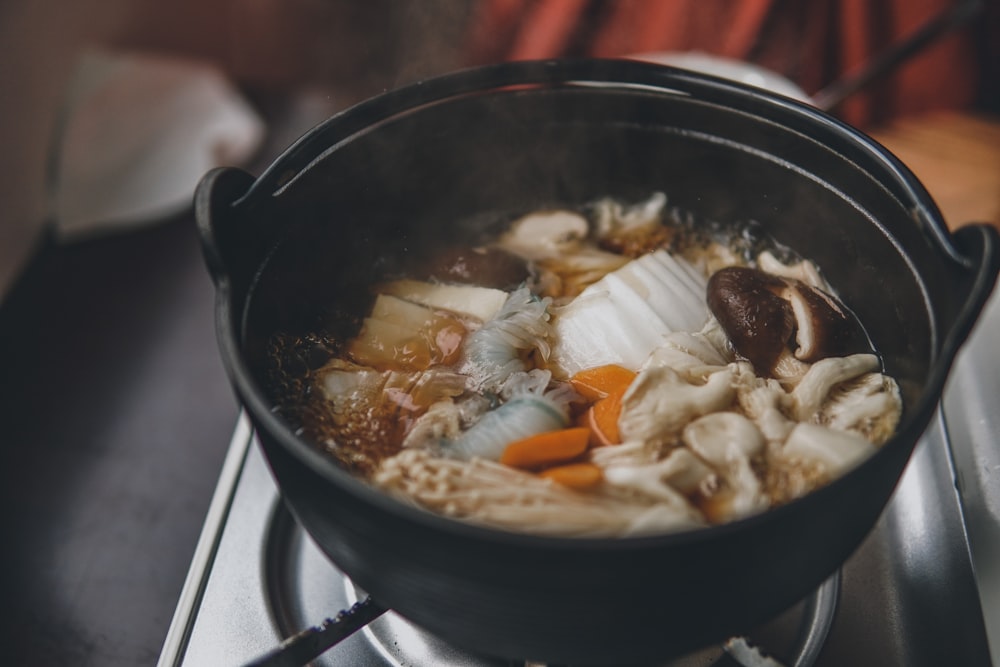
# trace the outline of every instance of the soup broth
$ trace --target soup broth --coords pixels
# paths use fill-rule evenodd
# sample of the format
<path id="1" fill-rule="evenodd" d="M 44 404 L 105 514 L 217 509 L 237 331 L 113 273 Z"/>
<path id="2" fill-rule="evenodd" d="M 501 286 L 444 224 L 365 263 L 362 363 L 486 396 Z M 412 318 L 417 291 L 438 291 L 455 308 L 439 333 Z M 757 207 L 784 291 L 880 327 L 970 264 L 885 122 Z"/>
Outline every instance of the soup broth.
<path id="1" fill-rule="evenodd" d="M 277 408 L 301 433 L 345 467 L 386 492 L 429 511 L 498 528 L 544 534 L 615 536 L 681 530 L 727 522 L 767 510 L 816 489 L 858 464 L 892 436 L 903 410 L 897 384 L 883 369 L 861 325 L 812 263 L 766 238 L 752 223 L 725 226 L 700 223 L 666 206 L 666 197 L 658 192 L 645 201 L 629 203 L 603 198 L 578 209 L 538 210 L 515 219 L 481 243 L 453 245 L 403 261 L 375 262 L 385 267 L 346 308 L 323 304 L 324 324 L 306 333 L 278 333 L 268 342 L 268 384 Z"/>

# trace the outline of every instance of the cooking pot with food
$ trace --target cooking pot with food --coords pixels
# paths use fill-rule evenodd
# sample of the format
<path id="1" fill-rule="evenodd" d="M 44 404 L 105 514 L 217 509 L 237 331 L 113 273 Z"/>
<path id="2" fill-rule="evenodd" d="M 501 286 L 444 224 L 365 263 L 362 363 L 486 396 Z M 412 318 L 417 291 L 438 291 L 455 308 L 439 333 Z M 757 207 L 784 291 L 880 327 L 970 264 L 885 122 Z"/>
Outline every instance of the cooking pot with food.
<path id="1" fill-rule="evenodd" d="M 223 361 L 290 509 L 331 561 L 382 604 L 457 645 L 488 655 L 570 664 L 620 664 L 668 658 L 751 628 L 805 597 L 846 560 L 876 522 L 937 404 L 950 366 L 995 282 L 999 266 L 996 229 L 973 223 L 950 235 L 932 199 L 908 170 L 870 138 L 803 103 L 706 75 L 644 63 L 600 60 L 514 63 L 461 72 L 384 94 L 333 117 L 303 136 L 257 179 L 233 168 L 207 174 L 196 193 L 196 213 L 217 292 L 217 327 Z M 338 464 L 283 416 L 267 387 L 269 345 L 277 333 L 309 334 L 319 324 L 359 311 L 374 277 L 392 274 L 391 261 L 427 255 L 463 239 L 472 242 L 497 223 L 534 210 L 575 209 L 602 196 L 636 202 L 659 190 L 697 226 L 752 221 L 752 228 L 814 262 L 857 316 L 899 388 L 903 413 L 894 436 L 861 464 L 816 491 L 778 507 L 718 526 L 616 537 L 547 536 L 504 530 L 441 516 L 387 494 Z"/>

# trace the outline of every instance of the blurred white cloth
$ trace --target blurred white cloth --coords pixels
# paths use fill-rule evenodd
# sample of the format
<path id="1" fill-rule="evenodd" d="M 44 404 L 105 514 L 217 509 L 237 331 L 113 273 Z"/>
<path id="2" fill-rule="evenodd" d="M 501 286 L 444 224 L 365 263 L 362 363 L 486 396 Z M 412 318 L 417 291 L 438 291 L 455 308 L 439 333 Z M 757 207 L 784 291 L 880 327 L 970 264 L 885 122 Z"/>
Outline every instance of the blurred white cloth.
<path id="1" fill-rule="evenodd" d="M 214 166 L 240 166 L 250 159 L 263 140 L 266 128 L 262 120 L 219 70 L 201 63 L 145 55 L 95 52 L 83 55 L 72 81 L 62 122 L 56 136 L 51 173 L 52 215 L 58 237 L 68 240 L 159 221 L 190 206 L 197 181 Z"/>

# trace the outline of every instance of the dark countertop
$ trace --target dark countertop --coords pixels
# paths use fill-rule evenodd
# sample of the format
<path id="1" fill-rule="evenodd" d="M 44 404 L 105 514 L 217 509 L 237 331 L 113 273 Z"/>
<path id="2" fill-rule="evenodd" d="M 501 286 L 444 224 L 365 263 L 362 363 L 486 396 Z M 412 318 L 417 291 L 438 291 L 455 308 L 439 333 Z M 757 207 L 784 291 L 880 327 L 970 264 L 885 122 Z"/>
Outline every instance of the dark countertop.
<path id="1" fill-rule="evenodd" d="M 0 665 L 107 667 L 154 665 L 160 655 L 240 411 L 221 364 L 214 329 L 214 289 L 203 261 L 193 213 L 189 212 L 141 229 L 68 245 L 46 241 L 0 305 L 0 495 L 2 502 Z M 349 103 L 350 98 L 319 89 L 294 96 L 256 97 L 252 100 L 269 129 L 249 171 L 257 174 L 301 134 Z"/>
<path id="2" fill-rule="evenodd" d="M 213 287 L 203 265 L 192 215 L 187 214 L 142 230 L 66 246 L 46 242 L 0 307 L 0 484 L 3 496 L 3 615 L 0 665 L 155 665 L 177 601 L 239 411 L 216 350 L 213 317 Z"/>

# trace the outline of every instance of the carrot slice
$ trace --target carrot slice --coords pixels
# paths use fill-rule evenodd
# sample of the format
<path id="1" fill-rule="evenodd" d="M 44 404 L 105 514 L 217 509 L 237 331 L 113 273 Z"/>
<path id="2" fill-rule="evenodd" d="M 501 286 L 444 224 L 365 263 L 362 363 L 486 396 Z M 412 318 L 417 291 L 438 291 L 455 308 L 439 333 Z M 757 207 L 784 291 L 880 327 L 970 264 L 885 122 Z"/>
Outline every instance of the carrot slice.
<path id="1" fill-rule="evenodd" d="M 592 405 L 584 414 L 582 420 L 590 432 L 590 439 L 589 443 L 590 447 L 594 447 L 605 446 L 613 444 L 601 430 L 597 427 L 594 416 L 594 409 Z"/>
<path id="2" fill-rule="evenodd" d="M 590 436 L 590 430 L 581 426 L 538 434 L 510 443 L 505 449 L 500 458 L 500 462 L 509 466 L 524 469 L 535 469 L 569 461 L 586 451 Z"/>
<path id="3" fill-rule="evenodd" d="M 586 489 L 594 487 L 602 481 L 603 477 L 602 469 L 593 463 L 580 462 L 549 468 L 539 473 L 540 477 L 550 479 L 560 484 L 573 489 Z"/>
<path id="4" fill-rule="evenodd" d="M 581 370 L 571 377 L 570 381 L 575 390 L 582 396 L 591 401 L 596 401 L 616 393 L 623 393 L 636 377 L 636 372 L 617 365 L 612 364 Z"/>
<path id="5" fill-rule="evenodd" d="M 622 441 L 617 423 L 621 412 L 623 391 L 611 394 L 595 402 L 589 409 L 587 422 L 592 432 L 593 437 L 597 444 L 604 445 L 618 444 Z"/>

